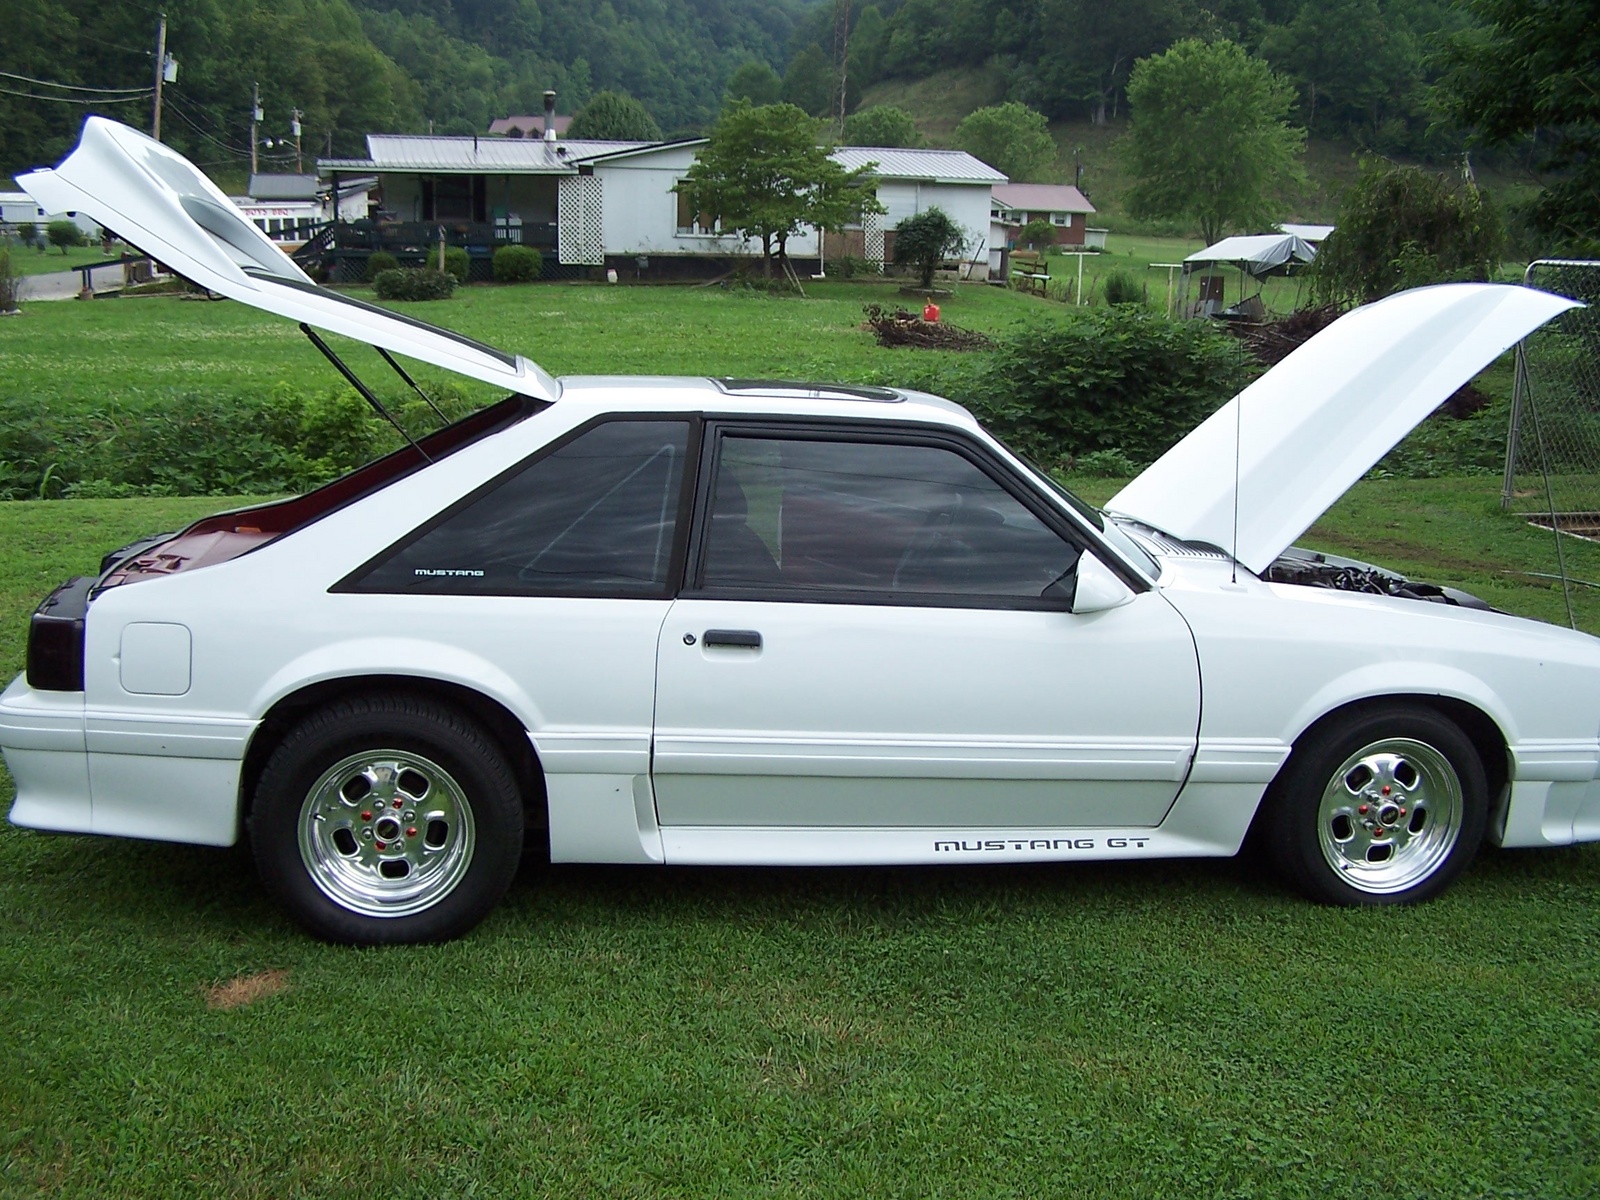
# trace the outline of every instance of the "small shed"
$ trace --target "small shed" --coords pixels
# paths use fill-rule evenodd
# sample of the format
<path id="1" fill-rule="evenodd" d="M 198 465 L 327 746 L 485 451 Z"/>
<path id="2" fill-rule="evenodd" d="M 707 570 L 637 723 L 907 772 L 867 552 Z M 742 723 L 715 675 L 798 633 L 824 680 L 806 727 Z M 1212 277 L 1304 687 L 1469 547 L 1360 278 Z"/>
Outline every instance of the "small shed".
<path id="1" fill-rule="evenodd" d="M 1289 233 L 1229 237 L 1183 259 L 1178 311 L 1186 316 L 1223 316 L 1249 319 L 1259 317 L 1264 311 L 1260 298 L 1261 281 L 1275 275 L 1287 275 L 1315 260 L 1316 249 L 1302 238 Z M 1224 274 L 1218 269 L 1231 266 L 1238 271 L 1238 298 L 1232 306 L 1226 305 Z M 1191 279 L 1195 280 L 1195 297 L 1191 300 Z M 1254 291 L 1246 295 L 1252 281 L 1255 285 Z"/>

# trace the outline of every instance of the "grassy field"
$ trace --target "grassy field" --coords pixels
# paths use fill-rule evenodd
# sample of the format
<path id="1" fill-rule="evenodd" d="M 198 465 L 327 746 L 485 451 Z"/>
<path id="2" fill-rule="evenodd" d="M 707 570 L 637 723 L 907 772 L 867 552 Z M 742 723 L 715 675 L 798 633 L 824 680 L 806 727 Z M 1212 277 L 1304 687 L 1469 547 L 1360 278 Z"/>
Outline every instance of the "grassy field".
<path id="1" fill-rule="evenodd" d="M 18 273 L 24 275 L 48 274 L 74 270 L 83 266 L 118 260 L 121 250 L 109 256 L 102 253 L 99 245 L 68 248 L 65 253 L 54 246 L 43 252 L 22 247 L 13 243 L 6 248 L 10 249 L 13 269 Z"/>
<path id="2" fill-rule="evenodd" d="M 29 833 L 0 829 L 0 1196 L 949 1196 L 1587 1197 L 1600 1190 L 1600 848 L 1486 854 L 1443 899 L 1411 911 L 1316 909 L 1233 862 L 938 870 L 686 870 L 528 866 L 503 907 L 467 941 L 442 947 L 347 951 L 307 940 L 263 896 L 246 853 Z M 807 302 L 697 291 L 585 288 L 475 290 L 423 313 L 532 355 L 556 371 L 655 370 L 804 375 L 904 370 L 910 351 L 881 351 L 854 327 L 871 289 L 828 284 Z M 322 387 L 328 371 L 292 329 L 229 304 L 147 300 L 37 306 L 0 327 L 5 388 L 51 403 L 86 401 L 109 389 Z M 1470 589 L 1515 612 L 1561 620 L 1560 595 L 1528 572 L 1554 570 L 1549 537 L 1497 512 L 1495 479 L 1362 482 L 1304 540 Z M 27 611 L 56 581 L 93 568 L 104 549 L 228 505 L 217 498 L 0 504 L 0 679 L 20 668 Z M 945 307 L 952 320 L 994 330 L 1047 302 L 975 287 Z M 1600 547 L 1572 544 L 1573 574 L 1600 580 Z M 1600 632 L 1600 604 L 1580 588 L 1580 625 Z M 1117 482 L 1076 478 L 1072 486 L 1102 501 Z"/>

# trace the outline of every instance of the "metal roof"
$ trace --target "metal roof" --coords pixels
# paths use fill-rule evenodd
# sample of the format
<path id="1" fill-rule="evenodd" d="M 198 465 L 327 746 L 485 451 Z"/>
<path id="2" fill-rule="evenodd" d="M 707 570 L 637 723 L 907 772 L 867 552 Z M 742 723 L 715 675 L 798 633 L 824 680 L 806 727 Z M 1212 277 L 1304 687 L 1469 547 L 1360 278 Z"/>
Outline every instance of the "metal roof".
<path id="1" fill-rule="evenodd" d="M 1008 177 L 964 151 L 951 150 L 863 147 L 836 147 L 831 156 L 847 170 L 854 170 L 875 163 L 875 173 L 885 179 L 911 179 L 935 182 L 985 184 L 1004 184 Z"/>
<path id="2" fill-rule="evenodd" d="M 1004 183 L 994 187 L 994 198 L 1009 208 L 1024 211 L 1045 212 L 1093 213 L 1097 211 L 1079 189 L 1072 185 L 1027 183 Z"/>
<path id="3" fill-rule="evenodd" d="M 564 174 L 575 170 L 577 162 L 638 152 L 642 154 L 682 146 L 685 140 L 664 142 L 521 139 L 424 135 L 368 134 L 369 159 L 320 159 L 320 171 L 345 170 L 396 172 L 523 174 Z M 866 147 L 838 147 L 831 154 L 847 171 L 871 165 L 880 178 L 967 184 L 1003 184 L 1007 177 L 965 151 Z"/>
<path id="4" fill-rule="evenodd" d="M 319 181 L 317 175 L 297 174 L 278 174 L 261 173 L 250 175 L 247 190 L 248 195 L 258 200 L 316 200 L 319 195 Z"/>
<path id="5" fill-rule="evenodd" d="M 626 141 L 514 139 L 493 137 L 368 134 L 369 161 L 347 160 L 339 165 L 349 168 L 393 172 L 528 174 L 566 174 L 574 170 L 577 162 L 594 155 L 646 146 L 648 142 Z"/>

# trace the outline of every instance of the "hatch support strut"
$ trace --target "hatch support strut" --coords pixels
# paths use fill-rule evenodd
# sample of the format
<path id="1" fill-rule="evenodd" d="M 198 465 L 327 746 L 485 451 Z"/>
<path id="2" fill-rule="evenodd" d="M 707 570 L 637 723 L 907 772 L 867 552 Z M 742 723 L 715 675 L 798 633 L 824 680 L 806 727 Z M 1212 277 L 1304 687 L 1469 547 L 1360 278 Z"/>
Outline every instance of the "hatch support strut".
<path id="1" fill-rule="evenodd" d="M 384 348 L 374 346 L 377 352 L 429 407 L 443 424 L 449 424 L 448 420 L 435 402 L 421 388 L 401 365 Z"/>
<path id="2" fill-rule="evenodd" d="M 315 331 L 308 324 L 301 322 L 300 328 L 312 343 L 334 366 L 379 415 L 384 419 L 430 464 L 433 460 L 385 407 L 377 397 L 351 370 Z"/>

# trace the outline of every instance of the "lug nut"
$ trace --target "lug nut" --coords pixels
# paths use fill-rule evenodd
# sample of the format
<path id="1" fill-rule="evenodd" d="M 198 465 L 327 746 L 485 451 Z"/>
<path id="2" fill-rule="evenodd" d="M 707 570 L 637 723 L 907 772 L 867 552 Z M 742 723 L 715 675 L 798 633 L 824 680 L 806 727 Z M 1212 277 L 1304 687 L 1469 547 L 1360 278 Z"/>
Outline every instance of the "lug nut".
<path id="1" fill-rule="evenodd" d="M 399 809 L 403 807 L 403 801 L 399 799 L 395 799 L 392 806 L 396 809 Z"/>
<path id="2" fill-rule="evenodd" d="M 406 837 L 415 837 L 418 832 L 417 828 L 413 826 L 406 829 Z"/>
<path id="3" fill-rule="evenodd" d="M 1358 812 L 1361 814 L 1366 814 L 1369 810 L 1369 805 L 1363 804 L 1358 807 Z"/>

